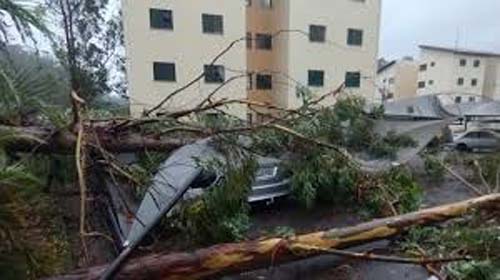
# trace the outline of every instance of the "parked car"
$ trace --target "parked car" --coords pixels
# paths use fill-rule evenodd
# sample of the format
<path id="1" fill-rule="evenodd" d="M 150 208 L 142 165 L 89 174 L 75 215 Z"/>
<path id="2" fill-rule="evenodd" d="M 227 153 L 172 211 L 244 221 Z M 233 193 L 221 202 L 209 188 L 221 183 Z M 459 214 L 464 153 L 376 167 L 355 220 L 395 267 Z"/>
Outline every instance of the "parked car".
<path id="1" fill-rule="evenodd" d="M 210 139 L 205 139 L 183 147 L 173 152 L 166 161 L 161 164 L 158 170 L 139 205 L 130 201 L 123 201 L 124 193 L 111 182 L 107 183 L 111 198 L 109 210 L 111 219 L 111 224 L 123 247 L 137 240 L 146 227 L 161 215 L 163 211 L 182 189 L 188 187 L 188 191 L 184 193 L 183 199 L 189 199 L 201 195 L 208 189 L 216 185 L 225 175 L 213 170 L 208 170 L 200 165 L 200 161 L 215 159 L 225 160 L 212 145 Z M 270 201 L 288 195 L 291 191 L 290 184 L 291 180 L 282 167 L 282 163 L 280 159 L 265 157 L 257 157 L 258 168 L 247 200 L 251 203 L 262 201 Z"/>
<path id="2" fill-rule="evenodd" d="M 500 146 L 500 138 L 495 132 L 486 130 L 474 130 L 461 134 L 454 138 L 453 147 L 460 151 L 488 150 L 497 150 Z"/>

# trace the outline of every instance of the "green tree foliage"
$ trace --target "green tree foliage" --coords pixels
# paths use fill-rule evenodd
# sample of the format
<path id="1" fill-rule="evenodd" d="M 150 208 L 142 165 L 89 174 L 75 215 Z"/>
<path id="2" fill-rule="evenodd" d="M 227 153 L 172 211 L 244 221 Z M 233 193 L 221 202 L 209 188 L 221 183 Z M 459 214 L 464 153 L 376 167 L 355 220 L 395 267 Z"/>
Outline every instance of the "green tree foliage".
<path id="1" fill-rule="evenodd" d="M 69 259 L 65 238 L 61 235 L 63 231 L 57 226 L 61 224 L 50 218 L 55 216 L 52 200 L 45 194 L 41 192 L 40 182 L 21 162 L 11 164 L 2 148 L 2 142 L 7 141 L 12 135 L 5 134 L 0 136 L 0 239 L 0 279 L 36 279 L 62 272 L 66 269 Z M 41 160 L 37 165 L 42 164 Z"/>
<path id="2" fill-rule="evenodd" d="M 256 161 L 249 159 L 241 166 L 230 164 L 223 164 L 224 168 L 222 174 L 225 174 L 224 179 L 212 187 L 199 199 L 185 207 L 182 211 L 182 230 L 188 234 L 191 238 L 203 244 L 210 243 L 218 243 L 239 240 L 243 239 L 246 231 L 250 226 L 249 209 L 247 199 L 256 169 Z"/>
<path id="3" fill-rule="evenodd" d="M 42 115 L 51 119 L 56 116 L 56 112 L 62 112 L 68 107 L 69 86 L 66 82 L 66 76 L 62 68 L 57 65 L 54 61 L 46 57 L 41 57 L 34 53 L 22 49 L 18 47 L 7 47 L 8 53 L 3 53 L 0 57 L 0 123 L 16 125 L 25 125 L 43 121 Z"/>
<path id="4" fill-rule="evenodd" d="M 111 91 L 111 86 L 109 69 L 117 57 L 117 49 L 122 45 L 123 41 L 121 24 L 117 17 L 109 17 L 107 13 L 111 10 L 109 0 L 46 0 L 48 9 L 62 29 L 63 36 L 56 37 L 54 48 L 58 57 L 69 71 L 72 89 L 89 102 L 95 97 L 104 95 Z"/>
<path id="5" fill-rule="evenodd" d="M 38 30 L 48 35 L 49 33 L 42 18 L 42 10 L 33 3 L 33 1 L 23 0 L 0 0 L 0 48 L 4 47 L 13 39 L 18 35 L 24 42 L 28 39 L 33 43 L 37 43 L 34 37 L 34 30 Z"/>
<path id="6" fill-rule="evenodd" d="M 409 254 L 416 254 L 422 247 L 429 256 L 449 256 L 453 253 L 471 257 L 472 261 L 458 262 L 446 265 L 445 268 L 446 273 L 451 279 L 468 280 L 495 280 L 500 279 L 500 230 L 498 216 L 491 219 L 476 214 L 466 219 L 444 227 L 445 228 L 430 227 L 416 228 L 410 231 L 406 237 L 399 244 L 401 248 Z"/>

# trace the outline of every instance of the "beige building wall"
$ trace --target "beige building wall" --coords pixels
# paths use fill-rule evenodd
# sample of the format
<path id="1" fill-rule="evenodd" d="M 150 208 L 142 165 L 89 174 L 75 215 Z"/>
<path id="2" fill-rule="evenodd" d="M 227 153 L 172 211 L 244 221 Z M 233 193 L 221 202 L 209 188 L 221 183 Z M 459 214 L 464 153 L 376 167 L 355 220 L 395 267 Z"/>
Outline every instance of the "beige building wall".
<path id="1" fill-rule="evenodd" d="M 345 82 L 346 72 L 361 72 L 361 84 L 359 88 L 346 88 L 346 93 L 360 95 L 372 101 L 376 98 L 376 61 L 378 50 L 381 0 L 343 0 L 339 1 L 319 0 L 272 0 L 272 9 L 263 8 L 260 0 L 245 1 L 233 0 L 122 0 L 129 86 L 133 114 L 138 115 L 145 109 L 152 107 L 172 92 L 186 84 L 203 72 L 203 66 L 236 39 L 252 34 L 251 47 L 247 48 L 245 42 L 239 43 L 220 59 L 218 64 L 226 66 L 226 79 L 247 73 L 272 73 L 273 90 L 256 90 L 256 79 L 236 79 L 217 94 L 218 98 L 250 99 L 269 103 L 288 108 L 295 108 L 301 105 L 301 100 L 297 96 L 297 87 L 307 87 L 315 97 L 331 91 Z M 205 83 L 202 79 L 165 105 L 165 110 L 177 110 L 194 106 L 220 85 Z M 158 30 L 150 28 L 149 8 L 167 9 L 173 11 L 174 30 Z M 158 82 L 153 80 L 153 62 L 175 62 L 177 80 L 173 82 Z M 202 13 L 222 15 L 224 20 L 224 35 L 203 34 L 201 18 Z M 256 33 L 273 34 L 272 50 L 256 50 L 254 37 Z M 308 34 L 310 25 L 326 25 L 326 42 L 310 42 Z M 308 87 L 308 70 L 324 70 L 324 85 L 320 87 Z M 363 42 L 360 47 L 347 44 L 348 28 L 363 30 Z M 254 114 L 253 110 L 241 106 L 230 108 L 228 112 L 243 118 L 249 113 Z M 325 100 L 323 105 L 331 105 L 336 101 L 332 98 Z"/>
<path id="2" fill-rule="evenodd" d="M 361 88 L 347 88 L 346 93 L 351 94 L 358 94 L 366 98 L 370 101 L 374 101 L 376 94 L 376 76 L 380 19 L 380 0 L 361 1 L 351 0 L 334 1 L 316 0 L 292 0 L 290 4 L 290 19 L 289 30 L 302 30 L 308 32 L 311 24 L 327 26 L 325 43 L 310 42 L 307 35 L 294 32 L 289 34 L 289 76 L 293 77 L 298 83 L 307 86 L 308 78 L 308 70 L 325 70 L 324 86 L 319 88 L 314 87 L 310 88 L 315 96 L 319 96 L 336 88 L 345 81 L 346 71 L 361 72 Z M 348 46 L 347 41 L 347 33 L 349 28 L 359 29 L 363 30 L 363 46 Z M 288 106 L 297 107 L 301 105 L 300 99 L 296 98 L 296 91 L 294 87 L 288 89 Z M 334 99 L 326 99 L 323 105 L 330 105 L 334 103 Z"/>
<path id="3" fill-rule="evenodd" d="M 127 59 L 126 63 L 132 115 L 140 115 L 144 109 L 151 108 L 172 92 L 188 83 L 203 72 L 204 65 L 208 63 L 234 40 L 246 36 L 246 7 L 244 1 L 226 0 L 175 0 L 171 1 L 157 0 L 122 0 L 126 53 Z M 164 110 L 177 110 L 192 107 L 200 102 L 220 84 L 208 84 L 202 79 L 170 101 L 164 106 Z M 226 67 L 225 75 L 227 80 L 246 71 L 246 44 L 242 42 L 234 47 L 216 63 Z M 154 29 L 150 27 L 150 8 L 167 9 L 173 11 L 173 30 Z M 174 62 L 176 67 L 176 82 L 153 81 L 153 62 Z M 224 31 L 222 35 L 206 34 L 202 32 L 202 13 L 223 15 Z M 246 78 L 235 80 L 217 94 L 215 98 L 246 98 Z M 244 118 L 246 114 L 246 108 L 233 106 L 228 109 L 230 113 Z"/>
<path id="4" fill-rule="evenodd" d="M 383 92 L 387 101 L 415 97 L 417 93 L 418 65 L 414 60 L 403 59 L 395 62 L 394 64 L 378 74 L 378 89 L 381 95 Z"/>
<path id="5" fill-rule="evenodd" d="M 436 94 L 441 94 L 448 97 L 449 101 L 455 102 L 458 97 L 463 102 L 478 101 L 484 96 L 488 95 L 488 88 L 486 79 L 491 71 L 487 70 L 489 63 L 489 57 L 473 54 L 469 54 L 462 52 L 445 51 L 428 49 L 421 49 L 420 67 L 418 81 L 419 85 L 417 91 L 419 95 Z M 459 65 L 462 59 L 466 60 L 466 66 Z M 459 85 L 458 79 L 463 79 L 463 85 Z M 479 61 L 479 66 L 474 66 L 475 61 Z M 477 85 L 472 84 L 472 80 L 477 80 Z"/>
<path id="6" fill-rule="evenodd" d="M 486 64 L 484 84 L 484 96 L 488 98 L 496 100 L 500 100 L 500 56 L 496 57 L 490 57 Z"/>

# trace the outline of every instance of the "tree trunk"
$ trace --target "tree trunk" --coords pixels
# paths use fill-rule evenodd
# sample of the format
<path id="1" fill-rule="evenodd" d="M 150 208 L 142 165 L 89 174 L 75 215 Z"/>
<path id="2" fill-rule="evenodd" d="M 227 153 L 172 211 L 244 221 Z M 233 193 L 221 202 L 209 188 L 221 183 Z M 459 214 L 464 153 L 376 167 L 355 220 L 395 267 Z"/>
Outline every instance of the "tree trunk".
<path id="1" fill-rule="evenodd" d="M 277 264 L 311 257 L 325 253 L 320 250 L 311 248 L 336 249 L 343 249 L 398 235 L 413 226 L 430 224 L 444 221 L 461 216 L 473 209 L 486 209 L 492 207 L 497 207 L 500 200 L 500 194 L 495 194 L 398 216 L 373 221 L 350 227 L 337 229 L 298 236 L 289 239 L 275 238 L 264 240 L 239 243 L 218 245 L 190 253 L 170 253 L 152 255 L 131 260 L 124 266 L 114 279 L 198 279 L 238 273 L 271 266 Z M 52 278 L 56 280 L 69 279 L 98 279 L 108 266 L 100 266 L 77 271 L 68 275 Z"/>
<path id="2" fill-rule="evenodd" d="M 66 154 L 73 153 L 76 143 L 76 135 L 69 130 L 65 129 L 55 131 L 52 129 L 40 127 L 20 127 L 0 126 L 0 135 L 12 135 L 7 141 L 7 150 L 15 152 L 42 152 Z M 91 134 L 87 142 L 95 147 L 100 146 L 107 151 L 119 153 L 138 152 L 146 150 L 153 151 L 169 152 L 190 142 L 192 139 L 154 138 L 141 135 L 133 132 L 122 135 L 115 135 L 102 129 L 96 129 L 96 132 Z M 96 135 L 98 139 L 98 141 L 92 136 Z"/>

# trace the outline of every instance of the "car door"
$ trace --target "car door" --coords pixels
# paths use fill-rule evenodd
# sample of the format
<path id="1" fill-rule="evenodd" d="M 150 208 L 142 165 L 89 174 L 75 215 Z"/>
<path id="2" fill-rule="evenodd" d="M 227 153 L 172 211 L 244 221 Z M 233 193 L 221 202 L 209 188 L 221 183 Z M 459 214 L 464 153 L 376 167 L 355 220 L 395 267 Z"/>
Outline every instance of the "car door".
<path id="1" fill-rule="evenodd" d="M 480 148 L 485 149 L 496 149 L 498 146 L 498 139 L 492 133 L 488 132 L 479 132 L 479 144 Z"/>
<path id="2" fill-rule="evenodd" d="M 464 144 L 470 149 L 476 149 L 480 147 L 479 138 L 479 133 L 477 132 L 469 132 L 462 138 L 460 142 Z"/>

